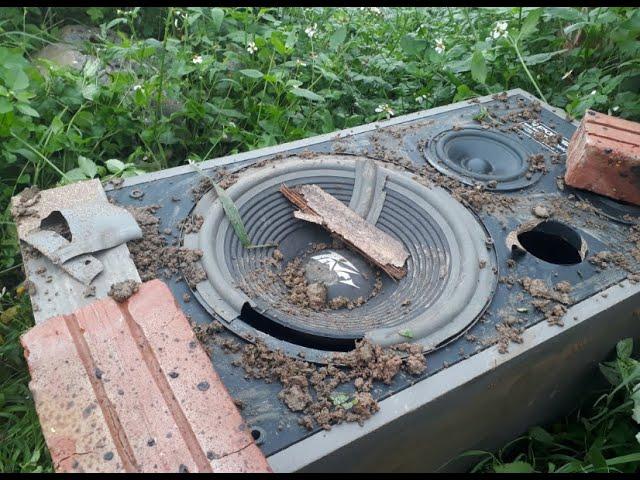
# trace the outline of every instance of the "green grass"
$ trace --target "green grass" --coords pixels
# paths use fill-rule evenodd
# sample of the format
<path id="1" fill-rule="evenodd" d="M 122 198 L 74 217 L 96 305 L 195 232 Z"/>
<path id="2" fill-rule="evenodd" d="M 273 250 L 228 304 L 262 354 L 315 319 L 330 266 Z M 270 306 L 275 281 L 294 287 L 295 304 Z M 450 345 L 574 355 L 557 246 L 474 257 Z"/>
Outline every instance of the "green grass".
<path id="1" fill-rule="evenodd" d="M 640 10 L 629 7 L 576 8 L 572 7 L 422 8 L 138 8 L 121 10 L 106 7 L 78 8 L 29 7 L 0 9 L 0 289 L 7 288 L 1 299 L 2 310 L 16 312 L 0 328 L 0 470 L 5 471 L 52 470 L 27 389 L 28 378 L 17 336 L 30 326 L 32 316 L 27 299 L 16 294 L 23 277 L 15 227 L 8 209 L 9 198 L 32 184 L 44 188 L 88 178 L 124 177 L 159 169 L 308 137 L 477 96 L 519 87 L 534 93 L 578 119 L 589 108 L 635 120 L 640 120 Z M 81 71 L 50 66 L 40 71 L 31 61 L 36 52 L 58 39 L 61 27 L 76 22 L 100 28 L 99 38 L 81 48 L 94 58 Z M 636 449 L 636 439 L 625 435 L 625 444 Z M 510 452 L 531 440 L 527 437 L 517 442 Z M 564 431 L 584 420 L 569 420 Z M 605 459 L 618 455 L 604 449 Z"/>

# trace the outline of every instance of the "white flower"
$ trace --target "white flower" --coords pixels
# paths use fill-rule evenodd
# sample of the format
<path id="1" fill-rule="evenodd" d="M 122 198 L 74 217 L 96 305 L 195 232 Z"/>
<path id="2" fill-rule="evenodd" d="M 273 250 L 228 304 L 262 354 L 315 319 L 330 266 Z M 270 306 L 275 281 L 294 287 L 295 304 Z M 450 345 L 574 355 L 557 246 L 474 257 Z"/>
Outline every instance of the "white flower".
<path id="1" fill-rule="evenodd" d="M 296 65 L 299 66 L 303 67 L 307 66 L 307 64 L 301 60 L 300 59 L 296 59 Z"/>
<path id="2" fill-rule="evenodd" d="M 255 53 L 258 49 L 258 48 L 255 43 L 256 42 L 250 41 L 249 41 L 247 45 L 247 51 L 251 54 Z"/>
<path id="3" fill-rule="evenodd" d="M 508 31 L 507 33 L 508 23 L 505 21 L 498 21 L 494 29 L 491 33 L 491 37 L 494 39 L 498 39 L 498 38 L 507 36 Z"/>
<path id="4" fill-rule="evenodd" d="M 597 91 L 596 93 L 596 90 L 594 90 L 589 94 L 592 95 L 596 95 Z"/>
<path id="5" fill-rule="evenodd" d="M 440 38 L 439 38 L 435 40 L 435 51 L 439 54 L 443 54 L 445 51 L 445 46 L 442 39 Z"/>
<path id="6" fill-rule="evenodd" d="M 620 107 L 619 106 L 615 106 L 611 109 L 615 112 L 618 111 Z"/>
<path id="7" fill-rule="evenodd" d="M 195 64 L 201 64 L 203 61 L 203 59 L 201 55 L 197 55 L 192 58 L 192 62 Z"/>
<path id="8" fill-rule="evenodd" d="M 415 99 L 417 103 L 421 104 L 426 100 L 427 96 L 425 95 L 421 95 L 415 98 Z"/>
<path id="9" fill-rule="evenodd" d="M 317 23 L 314 23 L 313 25 L 306 28 L 305 31 L 305 32 L 309 38 L 314 38 L 312 37 L 316 34 L 317 28 Z"/>
<path id="10" fill-rule="evenodd" d="M 139 84 L 135 85 L 132 88 L 133 91 L 136 91 L 142 88 L 143 87 Z"/>
<path id="11" fill-rule="evenodd" d="M 394 111 L 392 110 L 388 104 L 382 104 L 377 106 L 374 112 L 379 113 L 385 113 L 387 118 L 389 118 L 394 115 Z"/>

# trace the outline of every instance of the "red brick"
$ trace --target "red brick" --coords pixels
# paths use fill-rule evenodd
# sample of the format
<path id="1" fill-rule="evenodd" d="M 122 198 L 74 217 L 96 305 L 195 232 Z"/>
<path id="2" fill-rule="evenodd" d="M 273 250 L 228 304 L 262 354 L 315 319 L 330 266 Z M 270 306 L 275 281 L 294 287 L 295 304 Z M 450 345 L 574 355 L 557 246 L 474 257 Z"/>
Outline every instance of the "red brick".
<path id="1" fill-rule="evenodd" d="M 595 112 L 587 111 L 578 129 L 571 138 L 567 154 L 567 168 L 565 176 L 565 183 L 573 187 L 587 190 L 619 200 L 640 205 L 640 124 Z"/>
<path id="2" fill-rule="evenodd" d="M 142 285 L 138 293 L 121 305 L 108 298 L 97 301 L 69 315 L 52 318 L 33 328 L 23 336 L 22 340 L 32 377 L 30 384 L 43 431 L 57 472 L 109 472 L 113 471 L 174 472 L 185 468 L 191 472 L 220 472 L 271 471 L 266 460 L 254 442 L 230 396 L 212 366 L 208 356 L 195 337 L 187 320 L 176 304 L 170 291 L 162 282 L 155 280 Z"/>

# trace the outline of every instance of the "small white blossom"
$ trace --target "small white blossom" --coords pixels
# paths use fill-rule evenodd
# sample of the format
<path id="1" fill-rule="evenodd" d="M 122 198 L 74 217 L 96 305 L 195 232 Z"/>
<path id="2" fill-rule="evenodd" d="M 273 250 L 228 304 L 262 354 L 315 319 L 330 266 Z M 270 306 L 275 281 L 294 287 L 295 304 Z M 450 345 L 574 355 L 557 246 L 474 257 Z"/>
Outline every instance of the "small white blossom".
<path id="1" fill-rule="evenodd" d="M 422 104 L 426 99 L 427 98 L 426 95 L 421 95 L 415 98 L 415 99 L 417 103 Z"/>
<path id="2" fill-rule="evenodd" d="M 435 40 L 435 51 L 439 54 L 443 54 L 445 51 L 445 46 L 442 39 L 440 38 L 439 38 Z"/>
<path id="3" fill-rule="evenodd" d="M 508 23 L 505 21 L 498 21 L 494 29 L 491 33 L 491 37 L 494 39 L 498 39 L 498 38 L 507 36 L 508 31 L 507 33 Z"/>
<path id="4" fill-rule="evenodd" d="M 300 59 L 296 59 L 296 65 L 299 66 L 303 67 L 307 66 L 307 64 L 301 60 Z"/>
<path id="5" fill-rule="evenodd" d="M 596 95 L 597 91 L 596 93 L 596 90 L 594 90 L 589 94 L 592 95 Z"/>
<path id="6" fill-rule="evenodd" d="M 313 25 L 306 28 L 305 31 L 305 32 L 309 38 L 313 38 L 317 31 L 317 23 L 314 23 Z"/>
<path id="7" fill-rule="evenodd" d="M 133 91 L 136 91 L 142 88 L 143 87 L 139 84 L 135 85 L 132 88 Z"/>
<path id="8" fill-rule="evenodd" d="M 388 104 L 382 104 L 377 106 L 374 112 L 379 113 L 385 113 L 386 117 L 389 118 L 394 115 L 394 111 L 392 110 Z"/>
<path id="9" fill-rule="evenodd" d="M 620 107 L 619 106 L 615 106 L 611 109 L 615 112 L 618 111 Z"/>
<path id="10" fill-rule="evenodd" d="M 201 64 L 203 61 L 203 59 L 201 55 L 197 55 L 192 58 L 192 62 L 195 64 Z"/>
<path id="11" fill-rule="evenodd" d="M 255 43 L 256 42 L 250 41 L 249 41 L 247 45 L 247 46 L 246 50 L 251 54 L 255 53 L 258 49 L 258 48 Z"/>

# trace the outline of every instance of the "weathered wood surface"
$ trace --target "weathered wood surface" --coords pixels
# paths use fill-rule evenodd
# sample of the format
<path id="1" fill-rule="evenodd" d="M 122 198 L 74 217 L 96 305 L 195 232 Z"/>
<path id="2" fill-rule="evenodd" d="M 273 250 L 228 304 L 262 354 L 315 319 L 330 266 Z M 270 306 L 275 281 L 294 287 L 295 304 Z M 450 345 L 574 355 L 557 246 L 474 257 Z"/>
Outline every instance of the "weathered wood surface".
<path id="1" fill-rule="evenodd" d="M 139 275 L 125 244 L 93 254 L 103 265 L 103 271 L 96 276 L 90 286 L 95 288 L 92 296 L 86 296 L 87 287 L 54 264 L 46 257 L 36 252 L 25 243 L 20 241 L 25 273 L 28 280 L 34 283 L 30 293 L 35 321 L 38 324 L 51 317 L 70 313 L 90 303 L 96 299 L 106 297 L 111 284 L 130 279 L 140 281 Z M 30 232 L 39 227 L 40 221 L 53 211 L 63 208 L 71 208 L 79 204 L 101 201 L 109 202 L 99 180 L 90 180 L 41 191 L 39 200 L 29 207 L 31 214 L 15 216 L 15 211 L 20 205 L 21 194 L 12 199 L 12 209 L 16 223 L 19 237 L 22 241 Z"/>
<path id="2" fill-rule="evenodd" d="M 284 196 L 301 210 L 294 212 L 294 217 L 321 225 L 339 238 L 369 261 L 377 266 L 393 278 L 397 280 L 403 278 L 406 274 L 405 262 L 409 255 L 402 243 L 368 222 L 333 196 L 325 192 L 316 185 L 303 185 L 292 189 L 283 184 L 280 189 Z"/>

